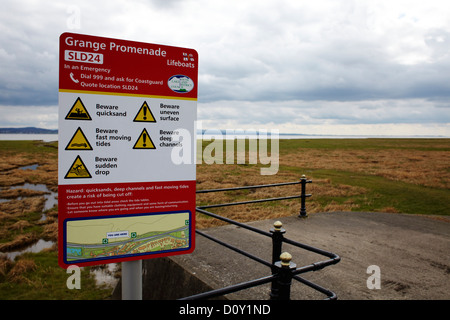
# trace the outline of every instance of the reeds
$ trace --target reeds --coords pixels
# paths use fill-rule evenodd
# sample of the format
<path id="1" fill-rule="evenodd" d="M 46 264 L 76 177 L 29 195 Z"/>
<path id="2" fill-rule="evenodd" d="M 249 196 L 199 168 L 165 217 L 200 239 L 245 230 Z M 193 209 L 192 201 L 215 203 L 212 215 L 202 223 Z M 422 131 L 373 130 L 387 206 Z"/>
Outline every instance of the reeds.
<path id="1" fill-rule="evenodd" d="M 19 259 L 16 263 L 12 262 L 8 259 L 2 258 L 0 256 L 0 275 L 5 276 L 10 282 L 21 283 L 25 282 L 28 283 L 32 283 L 26 276 L 27 273 L 34 271 L 38 268 L 34 260 L 30 259 Z"/>
<path id="2" fill-rule="evenodd" d="M 20 234 L 16 236 L 13 240 L 3 243 L 0 244 L 0 252 L 7 252 L 23 248 L 38 241 L 38 237 L 33 233 L 28 233 L 24 234 Z"/>
<path id="3" fill-rule="evenodd" d="M 396 181 L 401 181 L 413 184 L 441 188 L 450 188 L 450 172 L 449 160 L 450 152 L 446 151 L 414 150 L 407 150 L 401 149 L 377 150 L 326 150 L 326 151 L 315 149 L 300 149 L 294 152 L 287 154 L 280 158 L 280 165 L 293 166 L 314 169 L 329 169 L 356 172 L 363 172 L 368 174 L 380 176 Z"/>

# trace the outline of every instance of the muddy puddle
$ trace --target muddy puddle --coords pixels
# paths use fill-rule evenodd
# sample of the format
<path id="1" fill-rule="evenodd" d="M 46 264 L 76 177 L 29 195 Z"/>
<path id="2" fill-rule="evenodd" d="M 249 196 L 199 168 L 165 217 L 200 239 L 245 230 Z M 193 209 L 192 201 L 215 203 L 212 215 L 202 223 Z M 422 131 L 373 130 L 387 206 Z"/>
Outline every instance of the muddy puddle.
<path id="1" fill-rule="evenodd" d="M 37 242 L 30 246 L 25 248 L 22 250 L 10 252 L 0 253 L 3 254 L 11 260 L 13 261 L 16 257 L 28 252 L 35 253 L 37 253 L 45 249 L 48 249 L 52 247 L 55 243 L 56 242 L 50 241 L 46 241 L 42 239 L 41 239 L 37 241 Z"/>
<path id="2" fill-rule="evenodd" d="M 47 193 L 43 195 L 46 199 L 44 207 L 44 211 L 48 210 L 52 208 L 56 205 L 57 205 L 58 200 L 57 199 L 57 192 L 54 192 L 49 189 L 48 188 L 45 184 L 32 184 L 27 183 L 20 187 L 24 188 L 33 190 L 46 192 Z M 18 187 L 11 187 L 11 189 L 18 188 L 21 186 L 16 186 Z"/>
<path id="3" fill-rule="evenodd" d="M 32 164 L 34 165 L 29 165 L 20 167 L 17 169 L 24 170 L 36 170 L 38 168 L 39 164 Z"/>
<path id="4" fill-rule="evenodd" d="M 49 189 L 47 185 L 41 184 L 23 183 L 25 184 L 21 184 L 2 188 L 0 195 L 0 203 L 2 203 L 14 200 L 22 200 L 28 197 L 39 195 L 42 195 L 45 199 L 43 211 L 51 210 L 57 203 L 57 193 Z M 19 167 L 16 169 L 23 170 L 37 170 L 40 164 L 34 164 Z M 27 190 L 35 191 L 34 193 Z"/>
<path id="5" fill-rule="evenodd" d="M 26 207 L 30 210 L 40 212 L 38 208 L 42 208 L 42 215 L 37 224 L 46 224 L 48 219 L 46 212 L 57 205 L 57 192 L 52 191 L 44 184 L 40 184 L 24 183 L 24 184 L 0 188 L 0 202 L 8 207 L 3 207 L 6 212 L 13 207 L 21 206 Z M 22 247 L 19 243 L 17 249 L 5 252 L 0 252 L 0 255 L 6 255 L 10 260 L 14 260 L 17 256 L 28 252 L 37 253 L 45 249 L 49 249 L 57 242 L 49 240 L 40 239 L 30 245 Z M 44 199 L 43 205 L 38 205 L 33 208 L 29 208 L 29 201 L 37 197 L 43 197 Z M 39 166 L 37 165 L 26 166 L 18 168 L 25 170 L 29 169 L 34 170 Z M 19 220 L 26 226 L 30 224 L 21 220 Z M 14 212 L 8 212 L 13 215 L 14 215 Z"/>
<path id="6" fill-rule="evenodd" d="M 116 263 L 111 263 L 92 267 L 90 271 L 91 276 L 94 278 L 98 287 L 104 287 L 115 288 L 115 287 L 119 281 L 119 277 L 117 275 L 119 271 L 120 265 Z M 25 253 L 38 253 L 43 250 L 52 248 L 56 243 L 53 241 L 48 241 L 41 239 L 32 245 L 21 250 L 9 252 L 0 252 L 0 256 L 6 256 L 9 260 L 13 261 L 19 256 Z"/>
<path id="7" fill-rule="evenodd" d="M 35 191 L 40 191 L 44 193 L 41 195 L 45 197 L 44 211 L 51 209 L 56 205 L 57 205 L 57 193 L 52 191 L 44 184 L 34 184 L 26 183 L 22 185 L 14 186 L 10 187 L 10 190 L 21 189 L 27 189 Z M 25 198 L 25 196 L 20 196 L 15 199 L 17 200 L 21 200 Z M 0 202 L 11 200 L 12 199 L 0 199 Z"/>
<path id="8" fill-rule="evenodd" d="M 37 211 L 42 211 L 42 216 L 37 223 L 46 226 L 51 224 L 55 225 L 57 214 L 54 210 L 49 211 L 58 205 L 58 196 L 57 192 L 51 190 L 57 190 L 53 185 L 48 186 L 42 183 L 32 183 L 26 182 L 15 185 L 5 185 L 0 188 L 0 204 L 3 204 L 3 210 L 9 214 L 14 215 L 21 211 L 23 213 Z M 29 245 L 19 246 L 15 249 L 0 252 L 0 256 L 4 256 L 13 261 L 22 254 L 27 253 L 38 253 L 44 250 L 53 250 L 57 242 L 55 235 L 48 239 L 38 239 Z M 114 263 L 92 267 L 90 273 L 94 278 L 98 286 L 114 288 L 118 282 L 117 272 L 121 265 Z M 40 164 L 32 164 L 5 171 L 12 172 L 12 170 L 24 170 L 39 171 Z M 32 206 L 33 201 L 44 203 Z"/>
<path id="9" fill-rule="evenodd" d="M 119 280 L 117 274 L 120 268 L 120 265 L 116 263 L 110 263 L 112 264 L 108 264 L 95 267 L 92 267 L 90 272 L 94 277 L 96 281 L 97 286 L 106 286 L 112 288 L 113 288 L 118 284 Z"/>

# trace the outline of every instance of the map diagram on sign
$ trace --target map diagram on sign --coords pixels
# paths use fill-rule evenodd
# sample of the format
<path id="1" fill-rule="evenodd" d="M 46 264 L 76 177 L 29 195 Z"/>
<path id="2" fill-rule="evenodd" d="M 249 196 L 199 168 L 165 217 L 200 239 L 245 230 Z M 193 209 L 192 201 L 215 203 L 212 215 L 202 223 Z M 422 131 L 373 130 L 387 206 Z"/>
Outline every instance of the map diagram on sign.
<path id="1" fill-rule="evenodd" d="M 146 254 L 154 252 L 169 251 L 190 248 L 190 227 L 189 222 L 190 216 L 190 212 L 182 212 L 178 213 L 173 213 L 127 216 L 106 218 L 66 220 L 66 260 L 70 262 L 113 257 L 141 254 Z"/>

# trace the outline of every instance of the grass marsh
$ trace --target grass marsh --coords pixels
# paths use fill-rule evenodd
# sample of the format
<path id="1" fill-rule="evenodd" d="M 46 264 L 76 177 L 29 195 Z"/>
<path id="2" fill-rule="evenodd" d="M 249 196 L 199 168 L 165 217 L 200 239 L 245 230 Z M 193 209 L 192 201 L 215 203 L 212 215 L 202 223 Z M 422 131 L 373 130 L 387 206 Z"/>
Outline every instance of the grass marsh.
<path id="1" fill-rule="evenodd" d="M 197 190 L 296 181 L 304 174 L 314 182 L 307 185 L 307 192 L 313 195 L 306 200 L 306 207 L 309 215 L 319 212 L 334 211 L 380 211 L 441 216 L 450 214 L 450 139 L 295 139 L 279 141 L 279 169 L 276 175 L 260 175 L 261 164 L 197 164 Z M 56 245 L 37 253 L 25 253 L 13 260 L 3 257 L 2 253 L 20 249 L 41 239 L 57 242 L 57 207 L 45 211 L 43 193 L 19 187 L 25 184 L 45 184 L 49 190 L 57 192 L 57 173 L 58 167 L 56 142 L 47 143 L 40 141 L 0 141 L 0 198 L 6 200 L 0 202 L 0 299 L 108 299 L 112 290 L 96 286 L 89 267 L 82 270 L 82 290 L 70 290 L 66 288 L 67 273 L 58 266 Z M 298 215 L 301 201 L 297 199 L 211 209 L 212 211 L 242 222 Z M 197 205 L 209 204 L 296 195 L 301 191 L 299 185 L 281 187 L 199 194 L 197 196 Z M 197 228 L 217 227 L 221 222 L 197 213 Z M 204 141 L 197 150 L 203 150 L 210 142 Z M 38 164 L 33 170 L 20 168 Z M 20 188 L 11 189 L 12 185 Z"/>

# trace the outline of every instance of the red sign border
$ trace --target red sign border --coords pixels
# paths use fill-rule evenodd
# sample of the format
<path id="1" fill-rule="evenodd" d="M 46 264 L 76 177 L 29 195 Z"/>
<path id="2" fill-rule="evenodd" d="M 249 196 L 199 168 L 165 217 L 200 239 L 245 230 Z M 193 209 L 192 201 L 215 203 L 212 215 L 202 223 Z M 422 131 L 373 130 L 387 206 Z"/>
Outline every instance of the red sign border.
<path id="1" fill-rule="evenodd" d="M 191 100 L 197 100 L 198 84 L 198 53 L 194 49 L 177 47 L 118 39 L 108 38 L 67 32 L 60 35 L 59 76 L 59 92 L 82 92 L 102 95 L 139 96 L 158 97 L 170 99 Z M 139 89 L 136 93 L 118 89 L 80 87 L 70 78 L 71 68 L 67 68 L 65 60 L 65 50 L 70 50 L 84 52 L 96 52 L 100 50 L 84 47 L 74 49 L 72 45 L 69 49 L 63 41 L 69 36 L 85 42 L 98 42 L 105 43 L 105 49 L 113 42 L 120 45 L 129 47 L 133 46 L 151 49 L 157 48 L 166 51 L 166 56 L 161 61 L 173 68 L 173 74 L 166 79 L 163 86 L 156 91 L 154 86 L 149 86 L 143 90 Z M 113 258 L 75 263 L 80 266 L 88 266 L 111 263 L 130 261 L 192 253 L 195 248 L 195 180 L 186 182 L 193 184 L 193 190 L 188 191 L 190 199 L 188 206 L 181 206 L 175 210 L 142 212 L 140 214 L 156 213 L 161 214 L 170 212 L 189 211 L 191 216 L 190 225 L 190 248 L 183 250 L 158 253 L 141 254 L 127 257 Z M 132 56 L 130 64 L 123 63 L 123 57 L 121 53 L 110 55 L 110 51 L 107 56 L 103 56 L 103 68 L 114 65 L 115 75 L 124 77 L 130 69 L 144 61 L 146 56 Z M 63 252 L 68 249 L 65 246 L 65 234 L 64 230 L 65 220 L 72 218 L 67 213 L 59 211 L 58 216 L 59 221 L 58 240 L 58 247 L 59 251 L 58 260 L 60 267 L 65 268 L 71 266 L 65 260 Z M 170 89 L 166 82 L 171 76 L 180 74 L 188 77 L 194 82 L 194 87 L 191 91 L 184 93 L 179 93 Z M 180 72 L 179 51 L 185 52 L 192 56 L 196 66 L 191 68 L 185 67 Z M 61 191 L 66 187 L 81 186 L 93 187 L 94 184 L 58 185 L 59 198 L 58 203 L 59 210 L 63 210 L 60 206 L 60 201 L 64 202 Z M 161 67 L 153 66 L 152 72 L 157 79 L 165 69 Z M 140 68 L 141 72 L 138 76 L 145 75 L 146 68 Z M 95 67 L 100 65 L 88 63 L 86 67 Z M 104 186 L 109 186 L 122 183 L 121 182 L 104 184 Z M 84 217 L 99 218 L 104 217 L 88 215 Z M 116 214 L 109 213 L 104 216 L 116 216 Z M 176 181 L 168 181 L 168 183 L 181 183 Z M 81 67 L 83 62 L 75 62 Z M 83 219 L 83 216 L 76 216 L 75 218 Z"/>

